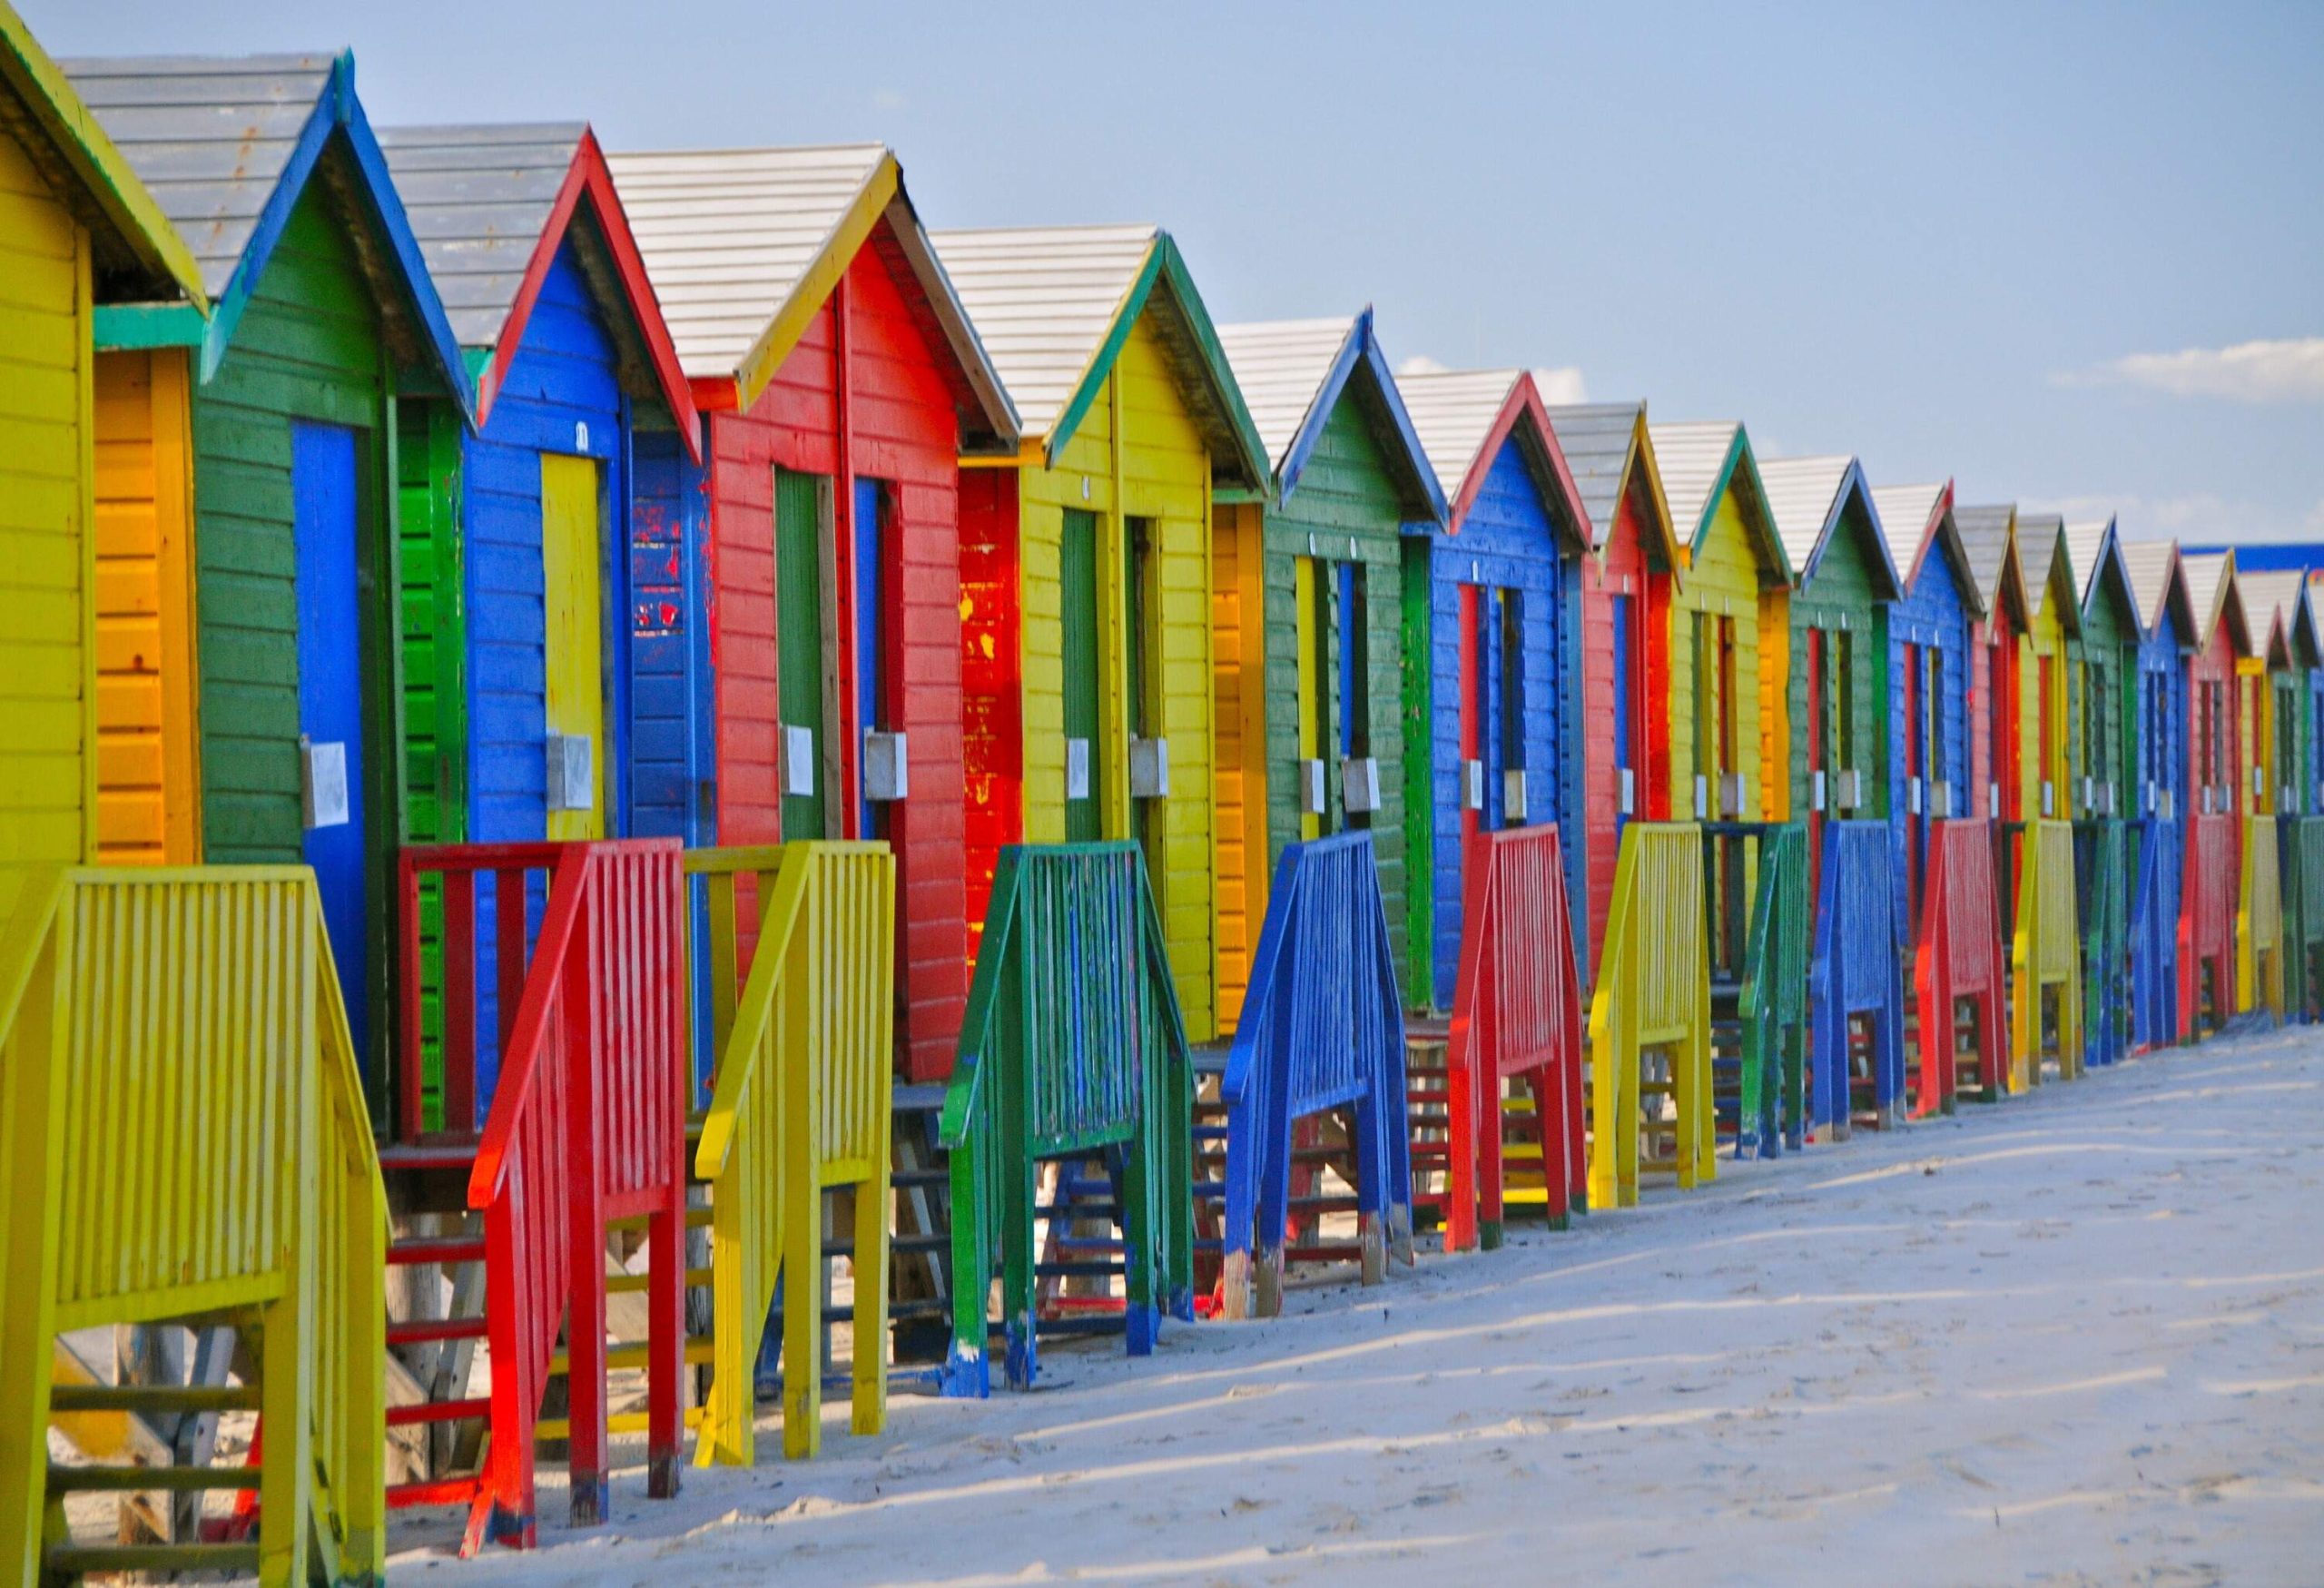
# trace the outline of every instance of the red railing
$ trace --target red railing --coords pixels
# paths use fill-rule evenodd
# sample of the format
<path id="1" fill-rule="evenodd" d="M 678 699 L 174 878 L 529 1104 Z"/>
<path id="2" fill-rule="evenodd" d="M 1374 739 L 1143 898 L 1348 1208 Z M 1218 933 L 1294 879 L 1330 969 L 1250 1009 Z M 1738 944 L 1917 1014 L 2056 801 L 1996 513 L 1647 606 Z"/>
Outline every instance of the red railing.
<path id="1" fill-rule="evenodd" d="M 1502 1082 L 1520 1075 L 1529 1082 L 1538 1121 L 1548 1217 L 1559 1224 L 1586 1194 L 1582 1088 L 1584 1021 L 1558 830 L 1551 825 L 1472 833 L 1464 861 L 1463 938 L 1449 1049 L 1450 1147 L 1444 1229 L 1447 1250 L 1477 1245 L 1481 1222 L 1488 1243 L 1498 1245 L 1503 1208 Z"/>
<path id="2" fill-rule="evenodd" d="M 2234 936 L 2239 880 L 2236 861 L 2238 835 L 2236 816 L 2222 814 L 2196 815 L 2189 821 L 2185 865 L 2182 874 L 2181 933 L 2179 957 L 2181 1034 L 2183 1041 L 2193 1034 L 2201 1017 L 2202 969 L 2208 964 L 2212 973 L 2214 1023 L 2223 1023 L 2234 1007 L 2235 944 Z"/>
<path id="3" fill-rule="evenodd" d="M 576 1524 L 606 1514 L 606 1256 L 610 1221 L 643 1217 L 648 1236 L 648 1485 L 656 1497 L 675 1493 L 682 1425 L 685 1094 L 681 850 L 675 840 L 413 848 L 399 861 L 404 915 L 400 1111 L 409 1140 L 417 1139 L 422 1044 L 419 905 L 423 877 L 440 878 L 444 905 L 442 1057 L 446 1122 L 456 1136 L 482 1100 L 488 1107 L 468 1185 L 468 1206 L 483 1216 L 492 1388 L 487 1467 L 470 1509 L 468 1548 L 487 1537 L 527 1547 L 534 1538 L 534 1435 L 562 1323 L 567 1335 L 572 1505 Z M 478 878 L 491 878 L 492 984 L 497 989 L 498 1070 L 480 1073 L 477 1043 Z M 535 875 L 546 873 L 546 906 L 527 955 L 527 896 Z"/>
<path id="4" fill-rule="evenodd" d="M 1947 820 L 1935 823 L 1930 845 L 1915 971 L 1919 1029 L 1914 1109 L 1921 1116 L 1951 1110 L 1957 1088 L 1955 1021 L 1958 1000 L 1971 1001 L 1977 1033 L 1980 1089 L 1997 1097 L 2010 1069 L 2009 1034 L 2004 1002 L 2006 960 L 2003 951 L 1994 865 L 1994 843 L 1983 821 Z"/>

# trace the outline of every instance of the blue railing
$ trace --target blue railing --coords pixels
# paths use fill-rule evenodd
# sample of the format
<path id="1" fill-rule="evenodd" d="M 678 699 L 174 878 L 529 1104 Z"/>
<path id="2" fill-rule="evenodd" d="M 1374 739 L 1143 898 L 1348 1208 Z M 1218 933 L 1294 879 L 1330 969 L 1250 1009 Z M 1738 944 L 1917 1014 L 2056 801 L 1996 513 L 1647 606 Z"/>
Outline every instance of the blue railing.
<path id="1" fill-rule="evenodd" d="M 1826 826 L 1809 983 L 1815 1072 L 1813 1110 L 1819 1124 L 1843 1137 L 1859 1110 L 1855 1106 L 1850 1040 L 1852 1021 L 1864 1016 L 1872 1021 L 1869 1115 L 1883 1126 L 1901 1120 L 1905 1086 L 1902 979 L 1891 933 L 1894 906 L 1892 853 L 1886 822 L 1835 821 Z"/>

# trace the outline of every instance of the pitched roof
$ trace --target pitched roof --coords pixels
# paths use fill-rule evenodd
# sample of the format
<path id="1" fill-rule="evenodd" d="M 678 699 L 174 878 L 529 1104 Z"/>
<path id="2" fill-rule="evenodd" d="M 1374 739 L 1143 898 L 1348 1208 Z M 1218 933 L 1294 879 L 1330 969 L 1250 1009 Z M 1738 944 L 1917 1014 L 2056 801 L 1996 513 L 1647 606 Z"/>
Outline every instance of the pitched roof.
<path id="1" fill-rule="evenodd" d="M 592 288 L 620 300 L 607 320 L 623 350 L 625 383 L 634 395 L 662 406 L 698 459 L 700 441 L 691 393 L 596 138 L 585 123 L 382 128 L 378 133 L 414 232 L 460 344 L 488 355 L 479 375 L 478 423 L 483 423 L 513 361 L 539 291 L 559 247 L 571 236 L 589 257 Z M 591 224 L 574 224 L 586 212 Z"/>
<path id="2" fill-rule="evenodd" d="M 2180 560 L 2197 627 L 2193 641 L 2199 649 L 2207 646 L 2218 624 L 2228 623 L 2231 647 L 2242 656 L 2254 654 L 2251 628 L 2240 595 L 2232 549 L 2224 552 L 2185 555 Z"/>
<path id="3" fill-rule="evenodd" d="M 2307 583 L 2305 570 L 2270 570 L 2239 574 L 2238 582 L 2246 613 L 2256 633 L 2262 636 L 2260 646 L 2270 650 L 2278 643 L 2289 648 L 2299 615 L 2298 604 Z"/>
<path id="4" fill-rule="evenodd" d="M 1907 592 L 1919 581 L 1931 547 L 1939 547 L 1973 619 L 1984 618 L 1987 612 L 1955 518 L 1952 481 L 1876 488 L 1872 496 L 1893 562 L 1899 567 Z M 1894 555 L 1901 547 L 1909 555 L 1900 559 Z"/>
<path id="5" fill-rule="evenodd" d="M 27 153 L 56 192 L 89 230 L 98 301 L 106 304 L 134 296 L 156 299 L 182 297 L 200 309 L 207 306 L 199 263 L 61 68 L 50 58 L 6 0 L 0 0 L 0 121 L 17 129 Z"/>
<path id="6" fill-rule="evenodd" d="M 940 232 L 932 242 L 1015 406 L 1025 439 L 1043 442 L 1043 462 L 1052 462 L 1098 396 L 1131 328 L 1150 302 L 1163 309 L 1156 321 L 1196 423 L 1206 436 L 1216 482 L 1263 491 L 1273 472 L 1267 448 L 1253 424 L 1209 318 L 1172 238 L 1157 226 L 1135 224 Z"/>
<path id="7" fill-rule="evenodd" d="M 2081 579 L 2080 598 L 2084 614 L 2090 612 L 2101 588 L 2111 585 L 2131 616 L 2137 636 L 2143 638 L 2146 626 L 2138 597 L 2122 559 L 2121 544 L 2114 519 L 2111 518 L 2066 524 L 2063 529 L 2068 550 Z"/>
<path id="8" fill-rule="evenodd" d="M 2066 627 L 2078 631 L 2080 626 L 2082 589 L 2064 530 L 2062 515 L 2022 513 L 2017 516 L 2015 530 L 2022 566 L 2028 573 L 2027 587 L 2033 614 L 2040 615 L 2053 589 L 2065 597 L 2063 618 Z M 2031 571 L 2038 562 L 2038 576 Z"/>
<path id="9" fill-rule="evenodd" d="M 2015 509 L 2013 504 L 1955 507 L 1955 518 L 1982 607 L 1990 614 L 2004 595 L 2013 596 L 2021 617 L 2026 609 L 2026 592 L 2014 535 Z"/>
<path id="10" fill-rule="evenodd" d="M 914 287 L 907 295 L 931 341 L 950 347 L 967 451 L 1014 451 L 1018 437 L 1017 412 L 904 188 L 900 163 L 883 144 L 622 153 L 606 157 L 684 367 L 705 406 L 750 408 L 781 367 L 882 220 Z"/>
<path id="11" fill-rule="evenodd" d="M 466 415 L 474 406 L 458 345 L 355 89 L 355 58 L 343 54 L 81 59 L 64 64 L 73 82 L 191 248 L 215 308 L 202 345 L 202 375 L 214 371 L 297 202 L 335 137 L 342 138 L 350 173 L 376 222 L 376 232 L 356 229 L 356 252 L 386 315 L 390 336 L 409 341 L 411 360 L 433 361 Z"/>
<path id="12" fill-rule="evenodd" d="M 1623 494 L 1637 475 L 1649 504 L 1649 531 L 1655 543 L 1653 557 L 1677 577 L 1679 567 L 1679 541 L 1650 437 L 1643 401 L 1549 406 L 1547 410 L 1553 432 L 1571 470 L 1596 542 L 1594 549 L 1602 554 L 1617 523 Z"/>
<path id="13" fill-rule="evenodd" d="M 2164 618 L 2166 607 L 2172 609 L 2184 644 L 2195 644 L 2196 617 L 2176 541 L 2130 541 L 2117 538 L 2123 564 L 2137 600 L 2141 623 L 2150 637 Z"/>
<path id="14" fill-rule="evenodd" d="M 1743 425 L 1734 421 L 1692 421 L 1649 425 L 1677 537 L 1690 550 L 1699 543 L 1713 519 L 1718 493 L 1738 475 L 1748 483 L 1743 493 L 1747 526 L 1759 549 L 1767 581 L 1789 580 L 1793 570 L 1779 535 L 1767 511 L 1765 492 Z"/>
<path id="15" fill-rule="evenodd" d="M 1584 550 L 1591 547 L 1594 537 L 1577 488 L 1530 373 L 1518 368 L 1475 371 L 1434 371 L 1404 375 L 1400 381 L 1416 433 L 1450 503 L 1449 528 L 1456 534 L 1505 439 L 1515 435 L 1559 530 Z"/>
<path id="16" fill-rule="evenodd" d="M 1877 507 L 1856 459 L 1844 454 L 1796 459 L 1761 459 L 1758 463 L 1759 478 L 1796 583 L 1803 586 L 1812 576 L 1835 530 L 1844 522 L 1850 499 L 1861 501 L 1873 552 L 1873 574 L 1886 583 L 1875 600 L 1895 599 L 1904 587 L 1882 529 Z"/>
<path id="17" fill-rule="evenodd" d="M 1441 524 L 1446 513 L 1445 500 L 1374 332 L 1372 311 L 1368 307 L 1354 316 L 1220 326 L 1217 337 L 1273 467 L 1276 494 L 1288 498 L 1332 411 L 1361 368 L 1368 373 L 1364 384 L 1365 417 L 1388 466 L 1406 490 L 1406 511 Z"/>

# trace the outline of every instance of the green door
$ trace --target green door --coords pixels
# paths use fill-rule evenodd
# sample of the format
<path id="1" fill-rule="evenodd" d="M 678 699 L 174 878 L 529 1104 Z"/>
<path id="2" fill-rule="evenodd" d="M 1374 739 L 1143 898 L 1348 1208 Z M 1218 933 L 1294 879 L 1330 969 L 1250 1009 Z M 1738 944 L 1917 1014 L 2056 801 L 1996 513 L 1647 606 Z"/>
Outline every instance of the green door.
<path id="1" fill-rule="evenodd" d="M 1100 676 L 1097 559 L 1097 515 L 1085 509 L 1064 509 L 1059 563 L 1062 608 L 1063 719 L 1067 757 L 1065 834 L 1068 842 L 1095 842 L 1102 837 L 1100 761 L 1098 753 Z"/>
<path id="2" fill-rule="evenodd" d="M 823 761 L 825 738 L 823 636 L 825 606 L 822 552 L 823 508 L 822 482 L 818 477 L 778 469 L 775 477 L 775 548 L 781 731 L 779 740 L 782 836 L 788 841 L 827 837 Z"/>

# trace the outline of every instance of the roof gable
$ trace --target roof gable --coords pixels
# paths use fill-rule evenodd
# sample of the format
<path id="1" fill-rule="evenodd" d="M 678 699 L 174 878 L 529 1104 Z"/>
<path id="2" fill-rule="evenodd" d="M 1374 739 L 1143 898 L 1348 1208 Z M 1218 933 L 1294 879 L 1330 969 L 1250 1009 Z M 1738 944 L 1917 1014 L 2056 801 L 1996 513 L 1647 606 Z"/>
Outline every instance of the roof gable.
<path id="1" fill-rule="evenodd" d="M 2267 570 L 2240 574 L 2238 581 L 2248 619 L 2261 638 L 2256 649 L 2270 668 L 2291 666 L 2297 597 L 2306 580 L 2303 570 Z"/>
<path id="2" fill-rule="evenodd" d="M 2082 572 L 2081 607 L 2086 620 L 2102 600 L 2112 600 L 2130 634 L 2142 640 L 2146 631 L 2137 596 L 2123 558 L 2114 519 L 2065 525 L 2064 534 L 2074 567 Z"/>
<path id="3" fill-rule="evenodd" d="M 1947 577 L 1953 580 L 1964 608 L 1974 622 L 1988 615 L 1955 517 L 1953 483 L 1949 480 L 1941 483 L 1876 488 L 1872 493 L 1893 562 L 1898 536 L 1912 535 L 1911 556 L 1902 566 L 1904 587 L 1908 593 L 1916 587 L 1925 572 L 1929 550 L 1937 548 Z"/>
<path id="4" fill-rule="evenodd" d="M 597 141 L 586 123 L 525 125 L 382 128 L 379 138 L 417 238 L 460 344 L 485 355 L 478 379 L 478 423 L 486 423 L 559 249 L 569 239 L 577 246 L 585 277 L 621 349 L 624 383 L 633 396 L 658 401 L 699 462 L 701 439 L 691 393 Z"/>
<path id="5" fill-rule="evenodd" d="M 2117 542 L 2123 566 L 2138 604 L 2142 628 L 2150 639 L 2167 623 L 2174 624 L 2182 644 L 2193 645 L 2196 624 L 2191 595 L 2186 582 L 2180 549 L 2176 541 L 2126 541 L 2118 538 Z"/>
<path id="6" fill-rule="evenodd" d="M 1813 577 L 1835 535 L 1851 525 L 1876 586 L 1875 600 L 1894 600 L 1903 593 L 1903 583 L 1889 552 L 1877 508 L 1858 461 L 1850 456 L 1837 456 L 1764 460 L 1758 465 L 1760 479 L 1797 587 L 1804 587 Z"/>
<path id="7" fill-rule="evenodd" d="M 1191 416 L 1209 449 L 1215 488 L 1263 495 L 1274 475 L 1269 454 L 1247 410 L 1214 327 L 1173 239 L 1157 226 L 1114 226 L 945 232 L 932 234 L 933 242 L 1020 416 L 1024 438 L 1040 442 L 1039 462 L 1049 467 L 1101 393 L 1133 326 L 1150 309 Z"/>
<path id="8" fill-rule="evenodd" d="M 1613 535 L 1626 494 L 1635 498 L 1646 529 L 1648 560 L 1677 577 L 1683 559 L 1642 402 L 1555 405 L 1545 409 L 1554 435 L 1573 475 L 1591 529 L 1597 553 L 1603 557 Z"/>
<path id="9" fill-rule="evenodd" d="M 2192 643 L 2197 650 L 2206 649 L 2221 625 L 2225 624 L 2231 650 L 2239 656 L 2250 657 L 2256 654 L 2250 621 L 2242 601 L 2233 549 L 2223 552 L 2183 556 L 2181 564 L 2196 624 Z"/>
<path id="10" fill-rule="evenodd" d="M 369 236 L 358 228 L 357 251 L 391 325 L 414 360 L 434 365 L 465 415 L 472 419 L 473 401 L 459 347 L 356 91 L 354 57 L 344 52 L 337 56 L 105 58 L 67 63 L 73 81 L 192 248 L 215 307 L 202 344 L 201 376 L 212 376 L 300 197 L 333 147 L 345 152 L 344 179 L 329 182 L 335 194 L 363 204 L 374 224 Z"/>
<path id="11" fill-rule="evenodd" d="M 0 121 L 17 131 L 28 153 L 65 205 L 75 212 L 90 233 L 98 299 L 106 304 L 131 298 L 185 299 L 198 312 L 209 304 L 198 264 L 185 243 L 58 64 L 48 56 L 7 0 L 0 0 Z"/>
<path id="12" fill-rule="evenodd" d="M 2061 515 L 2020 514 L 2014 529 L 2019 544 L 2021 567 L 2040 566 L 2040 577 L 2027 581 L 2031 612 L 2037 616 L 2056 602 L 2063 628 L 2077 635 L 2081 626 L 2082 592 Z"/>
<path id="13" fill-rule="evenodd" d="M 1274 465 L 1274 488 L 1278 500 L 1290 498 L 1338 402 L 1346 395 L 1355 400 L 1403 498 L 1403 510 L 1410 519 L 1443 525 L 1448 508 L 1374 331 L 1370 306 L 1353 318 L 1253 323 L 1218 327 L 1217 335 L 1258 434 Z"/>
<path id="14" fill-rule="evenodd" d="M 1955 507 L 1955 521 L 1976 585 L 1980 605 L 1988 616 L 1999 612 L 2021 629 L 2029 620 L 2031 607 L 2015 532 L 2016 511 L 2014 504 Z"/>
<path id="15" fill-rule="evenodd" d="M 1714 519 L 1721 495 L 1731 489 L 1737 493 L 1745 524 L 1761 561 L 1763 585 L 1789 584 L 1793 570 L 1768 507 L 1766 492 L 1743 426 L 1734 420 L 1649 424 L 1649 433 L 1659 464 L 1674 526 L 1689 554 L 1699 547 Z"/>
<path id="16" fill-rule="evenodd" d="M 1442 484 L 1449 504 L 1447 530 L 1457 535 L 1504 443 L 1514 439 L 1557 530 L 1577 552 L 1592 551 L 1595 535 L 1531 372 L 1519 369 L 1478 371 L 1447 371 L 1406 375 L 1401 381 L 1420 441 Z"/>

